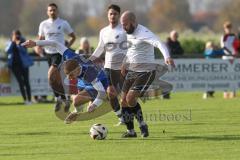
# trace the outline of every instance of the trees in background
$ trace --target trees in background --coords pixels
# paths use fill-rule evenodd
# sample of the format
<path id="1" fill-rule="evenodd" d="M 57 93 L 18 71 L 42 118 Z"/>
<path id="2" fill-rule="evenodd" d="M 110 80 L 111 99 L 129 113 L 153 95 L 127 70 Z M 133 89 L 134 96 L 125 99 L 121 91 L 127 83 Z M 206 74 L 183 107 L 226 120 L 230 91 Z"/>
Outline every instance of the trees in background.
<path id="1" fill-rule="evenodd" d="M 3 35 L 9 36 L 9 32 L 10 34 L 12 30 L 18 28 L 19 26 L 19 13 L 21 12 L 23 5 L 23 0 L 1 0 L 0 3 L 0 23 L 1 21 L 0 30 L 0 34 L 5 34 Z"/>
<path id="2" fill-rule="evenodd" d="M 106 15 L 107 6 L 112 3 L 117 4 L 122 8 L 122 11 L 126 10 L 130 10 L 136 13 L 138 22 L 149 27 L 156 32 L 167 32 L 173 29 L 182 30 L 188 28 L 199 30 L 203 27 L 207 27 L 211 30 L 221 32 L 222 30 L 222 23 L 226 20 L 232 21 L 235 28 L 239 26 L 240 15 L 238 11 L 240 7 L 240 0 L 229 0 L 222 9 L 216 10 L 216 8 L 211 11 L 211 6 L 207 6 L 207 10 L 197 13 L 190 13 L 189 4 L 193 4 L 188 0 L 120 0 L 101 0 L 97 1 L 93 0 L 73 0 L 69 1 L 57 0 L 50 0 L 53 2 L 57 3 L 59 7 L 61 17 L 69 21 L 69 22 L 79 36 L 98 35 L 99 29 L 107 24 L 107 13 Z M 42 20 L 47 18 L 46 13 L 46 5 L 51 2 L 47 0 L 35 1 L 37 0 L 0 0 L 0 19 L 1 23 L 0 28 L 0 35 L 4 35 L 8 36 L 12 30 L 18 28 L 22 30 L 24 34 L 33 35 L 37 35 L 38 28 L 39 24 Z M 194 3 L 199 3 L 202 1 L 195 1 Z"/>
<path id="3" fill-rule="evenodd" d="M 223 31 L 223 25 L 224 21 L 229 20 L 227 21 L 231 21 L 233 25 L 233 29 L 236 31 L 239 26 L 240 28 L 240 16 L 239 12 L 240 8 L 240 1 L 238 0 L 231 0 L 219 13 L 218 18 L 215 23 L 214 28 L 214 30 L 219 31 Z"/>
<path id="4" fill-rule="evenodd" d="M 189 25 L 191 21 L 191 16 L 189 10 L 189 4 L 187 0 L 155 0 L 148 14 L 149 24 L 155 31 L 169 31 L 174 28 L 175 29 L 185 29 L 190 26 Z"/>

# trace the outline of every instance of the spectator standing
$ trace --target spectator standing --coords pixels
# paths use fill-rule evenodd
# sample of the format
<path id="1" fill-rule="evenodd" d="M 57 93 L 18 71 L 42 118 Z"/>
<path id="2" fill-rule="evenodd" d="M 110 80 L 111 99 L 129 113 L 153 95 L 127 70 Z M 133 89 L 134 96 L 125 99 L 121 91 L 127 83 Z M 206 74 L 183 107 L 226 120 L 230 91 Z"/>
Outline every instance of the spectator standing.
<path id="1" fill-rule="evenodd" d="M 91 47 L 88 39 L 89 38 L 83 37 L 80 39 L 80 45 L 78 49 L 77 48 L 76 53 L 83 55 L 85 58 L 88 58 L 92 55 L 93 51 L 93 47 Z"/>
<path id="2" fill-rule="evenodd" d="M 235 42 L 237 38 L 235 34 L 232 31 L 232 26 L 231 22 L 227 21 L 223 24 L 224 33 L 222 37 L 221 38 L 221 46 L 224 51 L 224 56 L 223 54 L 222 59 L 227 60 L 233 60 L 235 55 L 237 54 L 237 52 L 234 47 L 234 42 Z M 235 91 L 229 92 L 225 91 L 223 95 L 224 99 L 233 98 L 236 96 L 236 92 Z"/>
<path id="3" fill-rule="evenodd" d="M 20 31 L 18 30 L 14 30 L 12 33 L 11 40 L 6 48 L 6 51 L 8 55 L 8 65 L 11 70 L 15 76 L 17 81 L 19 85 L 20 91 L 23 98 L 24 102 L 26 105 L 30 105 L 32 103 L 31 100 L 31 89 L 29 81 L 29 67 L 33 65 L 33 61 L 29 55 L 28 56 L 27 50 L 25 47 L 21 46 L 21 42 L 22 44 L 25 40 L 22 36 Z"/>
<path id="4" fill-rule="evenodd" d="M 184 53 L 184 51 L 179 41 L 178 40 L 179 35 L 177 31 L 174 30 L 170 32 L 170 36 L 167 39 L 167 43 L 166 43 L 169 50 L 171 56 L 174 57 L 179 58 L 180 55 L 181 57 Z"/>
<path id="5" fill-rule="evenodd" d="M 177 31 L 176 30 L 172 30 L 170 33 L 169 37 L 167 39 L 166 45 L 167 45 L 169 52 L 171 56 L 172 57 L 176 58 L 180 58 L 184 53 L 184 51 L 179 41 L 178 40 L 179 35 Z M 165 99 L 170 99 L 170 93 L 163 93 L 163 94 L 162 98 Z"/>

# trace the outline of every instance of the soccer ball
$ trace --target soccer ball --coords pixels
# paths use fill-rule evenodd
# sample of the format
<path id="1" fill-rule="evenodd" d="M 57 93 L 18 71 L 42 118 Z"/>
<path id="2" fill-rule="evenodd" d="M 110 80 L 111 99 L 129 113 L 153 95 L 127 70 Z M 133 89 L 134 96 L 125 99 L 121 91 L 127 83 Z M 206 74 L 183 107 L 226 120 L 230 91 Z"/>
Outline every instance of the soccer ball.
<path id="1" fill-rule="evenodd" d="M 102 124 L 94 124 L 90 129 L 90 137 L 95 140 L 95 139 L 98 140 L 102 140 L 106 138 L 108 131 L 106 127 Z"/>

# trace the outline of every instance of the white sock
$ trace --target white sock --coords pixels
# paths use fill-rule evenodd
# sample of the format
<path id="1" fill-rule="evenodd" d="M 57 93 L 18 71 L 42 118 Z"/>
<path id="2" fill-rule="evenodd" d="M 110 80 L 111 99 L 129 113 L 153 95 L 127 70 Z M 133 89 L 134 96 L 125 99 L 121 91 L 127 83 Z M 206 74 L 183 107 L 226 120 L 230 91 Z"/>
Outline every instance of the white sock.
<path id="1" fill-rule="evenodd" d="M 118 117 L 121 116 L 122 112 L 120 108 L 118 111 L 114 112 Z"/>
<path id="2" fill-rule="evenodd" d="M 127 130 L 128 133 L 133 134 L 135 133 L 135 130 L 133 129 L 129 130 Z"/>
<path id="3" fill-rule="evenodd" d="M 142 121 L 139 123 L 139 127 L 144 126 L 147 124 L 143 121 Z"/>

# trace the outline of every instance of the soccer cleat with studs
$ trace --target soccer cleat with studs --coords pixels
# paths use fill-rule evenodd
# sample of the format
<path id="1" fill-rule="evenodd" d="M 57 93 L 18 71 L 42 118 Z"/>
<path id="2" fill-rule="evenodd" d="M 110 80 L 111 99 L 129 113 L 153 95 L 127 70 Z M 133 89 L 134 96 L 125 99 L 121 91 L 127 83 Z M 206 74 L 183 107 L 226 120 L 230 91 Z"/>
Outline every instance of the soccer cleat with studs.
<path id="1" fill-rule="evenodd" d="M 136 138 L 137 136 L 137 135 L 135 131 L 134 132 L 130 132 L 128 131 L 122 134 L 122 138 Z"/>

